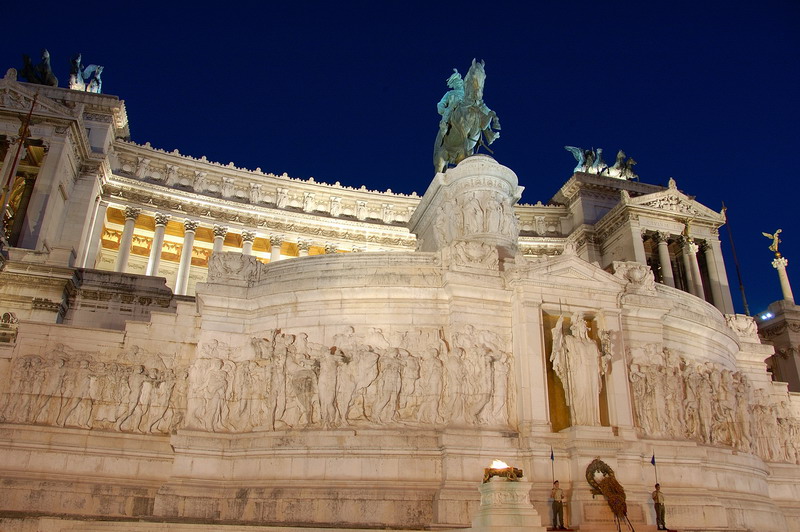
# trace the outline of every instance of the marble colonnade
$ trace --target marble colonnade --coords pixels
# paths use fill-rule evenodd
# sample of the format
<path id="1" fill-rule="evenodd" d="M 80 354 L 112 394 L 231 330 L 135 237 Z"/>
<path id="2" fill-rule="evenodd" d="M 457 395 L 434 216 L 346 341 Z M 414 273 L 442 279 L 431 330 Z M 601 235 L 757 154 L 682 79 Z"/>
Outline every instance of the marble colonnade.
<path id="1" fill-rule="evenodd" d="M 705 294 L 707 288 L 711 292 L 711 298 L 709 302 L 725 313 L 732 313 L 732 302 L 724 296 L 725 292 L 721 286 L 721 279 L 726 278 L 723 259 L 719 240 L 696 241 L 692 238 L 688 239 L 681 235 L 673 235 L 665 231 L 655 231 L 642 229 L 642 240 L 650 239 L 657 244 L 657 258 L 661 273 L 661 284 L 672 287 L 679 287 L 678 276 L 682 273 L 686 291 L 702 299 L 706 299 Z M 676 259 L 682 261 L 683 272 L 674 271 L 672 259 L 669 248 L 669 240 L 678 239 L 681 249 L 680 254 Z M 703 253 L 708 277 L 708 287 L 704 284 L 697 253 Z"/>
<path id="2" fill-rule="evenodd" d="M 134 242 L 134 232 L 137 221 L 142 213 L 153 217 L 155 224 L 145 271 L 145 275 L 158 276 L 163 253 L 168 243 L 166 237 L 167 225 L 171 220 L 182 221 L 185 230 L 180 242 L 171 241 L 182 250 L 176 278 L 173 288 L 177 294 L 187 295 L 188 281 L 191 268 L 192 253 L 197 229 L 205 226 L 201 222 L 188 218 L 181 220 L 163 212 L 144 213 L 139 207 L 117 206 L 100 199 L 98 205 L 85 256 L 82 257 L 81 266 L 89 268 L 93 266 L 102 246 L 103 229 L 107 221 L 107 214 L 109 207 L 120 209 L 124 212 L 125 220 L 115 263 L 115 272 L 127 272 Z M 231 230 L 240 233 L 242 243 L 241 252 L 246 255 L 254 255 L 253 246 L 256 238 L 265 238 L 269 243 L 269 255 L 261 258 L 272 262 L 288 258 L 280 253 L 283 242 L 288 240 L 282 235 L 260 235 L 255 231 L 242 228 L 238 230 L 224 225 L 216 224 L 210 227 L 213 232 L 213 242 L 211 252 L 221 252 L 225 247 L 225 238 Z M 323 248 L 326 254 L 338 252 L 339 246 L 328 242 L 315 243 L 307 239 L 296 239 L 299 257 L 308 256 L 310 247 L 315 245 Z"/>

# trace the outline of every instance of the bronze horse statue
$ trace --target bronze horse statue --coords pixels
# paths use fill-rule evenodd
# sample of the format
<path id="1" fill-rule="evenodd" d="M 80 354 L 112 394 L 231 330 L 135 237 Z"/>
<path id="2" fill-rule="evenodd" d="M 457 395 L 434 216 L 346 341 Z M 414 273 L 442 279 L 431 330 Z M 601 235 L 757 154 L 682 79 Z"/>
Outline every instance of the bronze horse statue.
<path id="1" fill-rule="evenodd" d="M 445 171 L 448 164 L 457 164 L 467 157 L 474 154 L 480 146 L 486 147 L 499 137 L 500 124 L 496 113 L 488 108 L 483 101 L 483 89 L 486 75 L 483 61 L 477 62 L 473 59 L 471 67 L 463 80 L 463 96 L 460 89 L 461 81 L 457 73 L 450 77 L 449 84 L 455 89 L 447 93 L 440 104 L 440 112 L 444 115 L 434 147 L 434 165 L 436 173 Z"/>

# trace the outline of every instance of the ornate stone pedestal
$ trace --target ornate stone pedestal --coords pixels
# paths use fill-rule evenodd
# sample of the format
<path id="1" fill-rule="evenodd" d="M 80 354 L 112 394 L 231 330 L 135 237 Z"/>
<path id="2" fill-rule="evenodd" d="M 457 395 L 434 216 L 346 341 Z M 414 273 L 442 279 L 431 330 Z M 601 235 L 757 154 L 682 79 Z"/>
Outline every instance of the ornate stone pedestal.
<path id="1" fill-rule="evenodd" d="M 543 532 L 547 529 L 541 525 L 541 518 L 530 502 L 530 495 L 531 483 L 522 481 L 512 481 L 499 477 L 494 477 L 488 482 L 481 484 L 479 490 L 481 494 L 481 502 L 480 507 L 472 522 L 472 531 L 520 531 Z"/>

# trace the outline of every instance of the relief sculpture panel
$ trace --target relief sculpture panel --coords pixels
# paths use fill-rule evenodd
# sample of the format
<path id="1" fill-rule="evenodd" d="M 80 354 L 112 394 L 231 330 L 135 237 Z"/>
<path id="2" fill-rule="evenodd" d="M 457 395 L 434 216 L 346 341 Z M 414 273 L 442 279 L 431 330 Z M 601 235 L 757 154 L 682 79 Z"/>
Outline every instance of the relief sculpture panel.
<path id="1" fill-rule="evenodd" d="M 60 344 L 46 353 L 22 355 L 12 360 L 10 382 L 0 404 L 0 421 L 148 434 L 168 434 L 182 427 L 211 432 L 238 432 L 358 426 L 474 426 L 507 427 L 514 421 L 510 409 L 513 393 L 509 339 L 495 332 L 465 325 L 456 329 L 426 328 L 392 332 L 375 327 L 341 330 L 324 343 L 313 342 L 305 332 L 273 330 L 236 347 L 214 339 L 198 346 L 195 359 L 189 365 L 173 363 L 176 357 L 132 347 L 127 353 L 76 351 Z"/>
<path id="2" fill-rule="evenodd" d="M 264 337 L 250 339 L 255 357 L 244 361 L 234 354 L 234 349 L 222 344 L 203 348 L 204 354 L 191 366 L 188 425 L 193 428 L 217 432 L 260 430 L 278 430 L 309 427 L 324 428 L 352 426 L 461 425 L 507 426 L 511 420 L 509 413 L 511 358 L 506 342 L 497 333 L 468 326 L 446 335 L 443 329 L 419 329 L 402 332 L 386 332 L 377 327 L 358 331 L 350 327 L 334 335 L 329 345 L 311 342 L 306 333 L 292 333 L 276 330 Z"/>
<path id="3" fill-rule="evenodd" d="M 711 362 L 699 363 L 657 344 L 647 344 L 630 350 L 629 378 L 631 386 L 636 422 L 643 434 L 651 437 L 689 439 L 708 444 L 729 446 L 741 451 L 754 453 L 769 461 L 800 463 L 800 420 L 790 415 L 786 402 L 776 402 L 766 395 L 761 388 L 754 389 L 744 374 Z"/>

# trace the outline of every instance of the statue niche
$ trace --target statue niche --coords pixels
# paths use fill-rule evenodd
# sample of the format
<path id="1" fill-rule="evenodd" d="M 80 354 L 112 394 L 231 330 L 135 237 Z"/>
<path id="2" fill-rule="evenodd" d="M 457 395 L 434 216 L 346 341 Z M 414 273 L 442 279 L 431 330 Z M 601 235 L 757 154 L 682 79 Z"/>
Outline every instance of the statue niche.
<path id="1" fill-rule="evenodd" d="M 568 330 L 564 315 L 559 316 L 554 327 L 550 330 L 551 342 L 548 377 L 551 400 L 551 417 L 554 431 L 570 426 L 598 426 L 607 424 L 607 406 L 602 394 L 604 382 L 603 377 L 608 373 L 610 354 L 599 348 L 595 340 L 590 337 L 590 329 L 583 312 L 575 312 L 571 317 Z M 597 333 L 602 337 L 605 333 L 601 331 Z"/>

